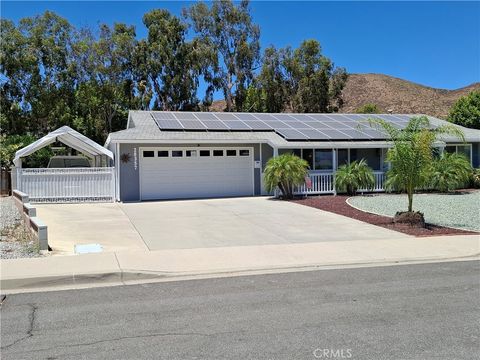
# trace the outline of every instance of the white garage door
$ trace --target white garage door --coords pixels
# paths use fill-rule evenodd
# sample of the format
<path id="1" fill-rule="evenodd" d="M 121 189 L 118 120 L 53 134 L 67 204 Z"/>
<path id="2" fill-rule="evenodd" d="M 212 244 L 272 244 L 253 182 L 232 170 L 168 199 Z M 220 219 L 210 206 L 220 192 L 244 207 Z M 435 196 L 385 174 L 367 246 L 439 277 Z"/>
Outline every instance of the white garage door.
<path id="1" fill-rule="evenodd" d="M 253 178 L 253 148 L 200 148 L 140 148 L 140 191 L 142 200 L 212 197 L 247 196 L 253 195 L 254 191 Z"/>

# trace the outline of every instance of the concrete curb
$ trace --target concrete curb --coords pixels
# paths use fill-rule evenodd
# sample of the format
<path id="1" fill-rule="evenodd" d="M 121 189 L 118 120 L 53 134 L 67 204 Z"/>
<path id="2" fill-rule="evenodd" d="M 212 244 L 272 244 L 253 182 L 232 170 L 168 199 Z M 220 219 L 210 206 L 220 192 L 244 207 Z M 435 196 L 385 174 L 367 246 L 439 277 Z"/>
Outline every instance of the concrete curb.
<path id="1" fill-rule="evenodd" d="M 453 258 L 443 257 L 431 257 L 412 259 L 373 260 L 366 262 L 357 262 L 306 264 L 290 266 L 247 268 L 218 269 L 213 271 L 181 272 L 153 271 L 134 271 L 124 270 L 101 273 L 85 273 L 22 278 L 1 279 L 0 286 L 3 294 L 9 294 L 19 292 L 52 291 L 56 290 L 81 288 L 97 286 L 107 286 L 130 285 L 141 283 L 176 281 L 212 278 L 242 276 L 294 272 L 350 268 L 390 266 L 438 262 L 465 261 L 480 260 L 480 253 Z"/>

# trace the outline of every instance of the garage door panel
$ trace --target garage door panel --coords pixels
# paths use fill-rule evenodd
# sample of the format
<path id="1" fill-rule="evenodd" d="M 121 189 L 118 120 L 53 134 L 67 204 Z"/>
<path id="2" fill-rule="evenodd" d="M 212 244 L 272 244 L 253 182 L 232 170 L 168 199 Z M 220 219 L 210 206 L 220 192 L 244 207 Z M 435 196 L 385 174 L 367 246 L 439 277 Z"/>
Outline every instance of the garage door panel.
<path id="1" fill-rule="evenodd" d="M 188 198 L 238 196 L 248 196 L 253 194 L 253 158 L 252 149 L 250 149 L 250 156 L 220 157 L 211 156 L 205 157 L 152 157 L 142 158 L 140 166 L 141 198 L 146 200 L 161 199 Z M 153 149 L 157 155 L 158 149 Z M 212 155 L 214 149 L 210 149 Z"/>

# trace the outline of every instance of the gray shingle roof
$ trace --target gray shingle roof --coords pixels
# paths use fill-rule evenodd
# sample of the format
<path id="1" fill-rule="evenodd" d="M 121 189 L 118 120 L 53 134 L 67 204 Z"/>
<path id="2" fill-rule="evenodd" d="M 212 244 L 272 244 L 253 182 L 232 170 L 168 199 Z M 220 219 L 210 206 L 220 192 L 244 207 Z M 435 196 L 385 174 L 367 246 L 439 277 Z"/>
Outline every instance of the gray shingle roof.
<path id="1" fill-rule="evenodd" d="M 305 145 L 306 142 L 288 141 L 284 138 L 273 131 L 170 131 L 161 131 L 152 117 L 152 111 L 130 111 L 128 125 L 127 129 L 111 133 L 107 142 L 111 142 L 134 141 L 134 140 L 145 141 L 151 140 L 156 141 L 160 140 L 169 141 L 179 141 L 183 140 L 188 141 L 237 141 L 267 142 L 275 146 L 298 145 Z M 480 130 L 470 129 L 457 126 L 464 132 L 466 140 L 470 142 L 480 142 Z M 417 116 L 422 116 L 417 114 L 387 114 L 383 116 L 387 119 L 391 119 L 397 116 L 401 118 Z M 429 116 L 429 120 L 433 126 L 438 126 L 450 123 L 443 120 Z M 308 114 L 320 118 L 330 119 L 343 116 L 340 114 Z M 332 145 L 332 141 L 308 141 L 311 146 L 317 145 L 320 146 L 326 143 Z M 444 141 L 460 141 L 453 137 L 445 137 Z M 242 113 L 235 113 L 237 118 L 242 118 Z M 334 142 L 340 144 L 347 141 L 340 140 Z M 363 138 L 355 141 L 365 142 Z M 365 119 L 371 115 L 366 115 L 362 117 Z M 249 113 L 244 116 L 250 116 L 253 114 Z M 292 114 L 297 115 L 305 116 L 305 114 Z M 383 115 L 374 115 L 381 117 Z"/>

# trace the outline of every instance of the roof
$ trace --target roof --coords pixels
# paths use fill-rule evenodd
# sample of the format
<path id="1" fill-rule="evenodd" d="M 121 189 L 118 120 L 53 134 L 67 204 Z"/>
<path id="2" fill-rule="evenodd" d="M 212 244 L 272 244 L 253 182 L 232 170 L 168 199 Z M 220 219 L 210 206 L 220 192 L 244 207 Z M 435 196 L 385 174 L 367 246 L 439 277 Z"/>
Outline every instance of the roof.
<path id="1" fill-rule="evenodd" d="M 145 142 L 149 140 L 156 141 L 174 142 L 185 141 L 246 141 L 265 142 L 275 146 L 286 146 L 294 143 L 327 144 L 343 142 L 388 141 L 388 135 L 377 128 L 370 127 L 367 119 L 380 118 L 400 128 L 405 127 L 411 117 L 423 115 L 417 114 L 302 114 L 230 113 L 180 112 L 146 111 L 130 111 L 128 120 L 127 129 L 110 134 L 107 143 L 111 142 L 136 141 Z M 480 130 L 470 129 L 455 125 L 463 131 L 467 141 L 480 142 Z M 428 116 L 432 127 L 436 127 L 446 124 L 451 124 L 443 120 Z M 459 141 L 454 137 L 445 136 L 443 140 L 448 141 Z"/>
<path id="2" fill-rule="evenodd" d="M 40 149 L 54 142 L 59 141 L 70 147 L 75 149 L 87 155 L 95 156 L 104 155 L 112 159 L 113 159 L 113 155 L 111 151 L 91 140 L 68 126 L 64 126 L 54 131 L 49 133 L 43 137 L 27 146 L 17 151 L 15 155 L 14 162 L 15 166 L 20 166 L 21 164 L 20 158 L 27 156 Z"/>

